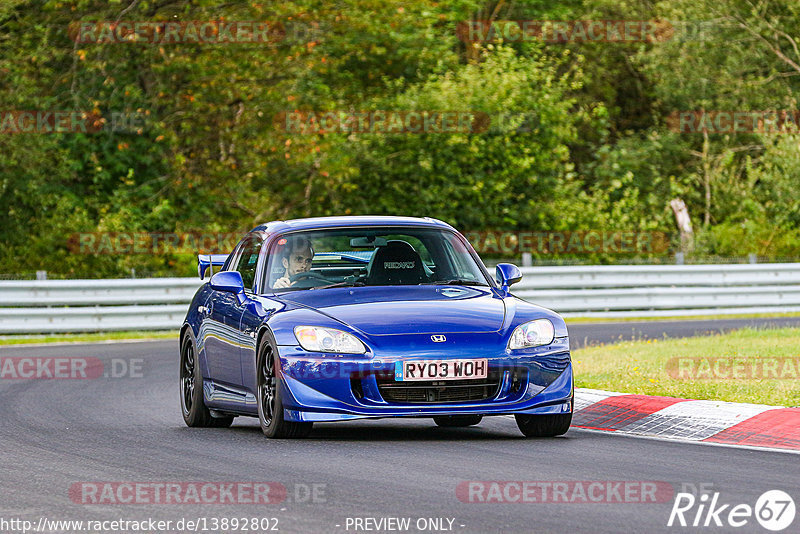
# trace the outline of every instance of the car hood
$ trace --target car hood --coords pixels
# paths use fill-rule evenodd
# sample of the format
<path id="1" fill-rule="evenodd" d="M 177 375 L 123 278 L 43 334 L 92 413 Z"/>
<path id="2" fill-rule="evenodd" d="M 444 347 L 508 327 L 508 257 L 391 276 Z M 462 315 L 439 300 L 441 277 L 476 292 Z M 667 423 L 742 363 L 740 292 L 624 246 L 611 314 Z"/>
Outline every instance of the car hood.
<path id="1" fill-rule="evenodd" d="M 505 302 L 488 288 L 460 286 L 384 286 L 376 287 L 334 288 L 322 290 L 299 291 L 283 293 L 278 299 L 313 309 L 368 335 L 416 334 L 431 333 L 497 332 L 502 328 L 506 312 Z"/>

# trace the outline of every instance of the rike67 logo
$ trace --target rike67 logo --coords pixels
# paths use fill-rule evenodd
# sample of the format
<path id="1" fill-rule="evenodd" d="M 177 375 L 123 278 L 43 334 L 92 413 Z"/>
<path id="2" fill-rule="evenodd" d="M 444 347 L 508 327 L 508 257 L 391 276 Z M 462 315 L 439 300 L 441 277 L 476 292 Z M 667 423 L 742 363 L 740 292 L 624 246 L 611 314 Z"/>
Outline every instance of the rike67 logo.
<path id="1" fill-rule="evenodd" d="M 734 505 L 720 502 L 720 492 L 714 492 L 710 497 L 708 493 L 701 494 L 698 499 L 691 493 L 677 493 L 668 521 L 667 526 L 717 527 L 738 528 L 750 524 L 753 517 L 764 528 L 771 531 L 782 531 L 791 525 L 795 519 L 796 509 L 795 504 L 791 496 L 780 490 L 770 490 L 761 495 L 756 501 L 755 506 L 743 503 Z"/>

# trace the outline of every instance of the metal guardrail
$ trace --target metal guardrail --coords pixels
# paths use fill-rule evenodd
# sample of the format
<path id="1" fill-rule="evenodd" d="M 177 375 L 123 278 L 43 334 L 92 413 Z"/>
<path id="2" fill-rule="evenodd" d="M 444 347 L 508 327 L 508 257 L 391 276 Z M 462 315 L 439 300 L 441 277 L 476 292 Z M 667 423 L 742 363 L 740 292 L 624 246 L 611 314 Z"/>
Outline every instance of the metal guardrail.
<path id="1" fill-rule="evenodd" d="M 675 316 L 711 314 L 800 312 L 800 263 L 781 264 L 572 266 L 523 268 L 524 279 L 512 288 L 514 295 L 571 317 Z M 15 281 L 0 281 L 0 333 L 37 333 L 93 331 L 178 329 L 192 296 L 203 282 L 196 278 L 156 278 L 152 279 Z"/>
<path id="2" fill-rule="evenodd" d="M 771 264 L 683 265 L 630 265 L 545 267 L 523 268 L 523 280 L 511 289 L 515 295 L 545 307 L 553 309 L 567 317 L 632 317 L 751 313 L 779 313 L 800 311 L 800 263 L 777 263 Z"/>
<path id="3" fill-rule="evenodd" d="M 710 287 L 738 286 L 779 285 L 800 284 L 800 263 L 773 263 L 769 264 L 684 265 L 626 265 L 531 267 L 521 268 L 524 275 L 522 282 L 514 286 L 515 294 L 521 290 L 565 288 L 575 289 L 635 287 L 705 286 Z"/>
<path id="4" fill-rule="evenodd" d="M 153 278 L 148 279 L 76 280 L 18 281 L 0 281 L 0 333 L 38 333 L 137 330 L 166 330 L 179 328 L 185 316 L 188 304 L 203 281 L 198 278 Z"/>
<path id="5" fill-rule="evenodd" d="M 153 278 L 147 279 L 77 280 L 17 281 L 0 281 L 0 307 L 84 306 L 89 305 L 116 305 L 165 304 L 188 303 L 203 282 L 198 278 Z"/>

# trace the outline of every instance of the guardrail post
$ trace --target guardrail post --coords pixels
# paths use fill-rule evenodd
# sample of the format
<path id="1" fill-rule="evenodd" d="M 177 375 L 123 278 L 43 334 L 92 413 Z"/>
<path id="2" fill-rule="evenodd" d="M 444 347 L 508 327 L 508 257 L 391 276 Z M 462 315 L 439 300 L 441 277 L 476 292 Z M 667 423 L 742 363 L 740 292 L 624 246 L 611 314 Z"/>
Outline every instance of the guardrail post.
<path id="1" fill-rule="evenodd" d="M 748 255 L 749 263 L 752 264 L 756 264 L 757 262 L 757 256 L 755 253 L 751 253 Z"/>
<path id="2" fill-rule="evenodd" d="M 532 254 L 528 252 L 524 252 L 523 251 L 521 261 L 522 259 L 522 266 L 525 267 L 530 267 L 533 265 L 532 258 Z"/>
<path id="3" fill-rule="evenodd" d="M 47 280 L 47 271 L 45 270 L 37 270 L 36 273 L 36 277 L 37 281 Z"/>
<path id="4" fill-rule="evenodd" d="M 676 252 L 675 257 L 675 264 L 678 265 L 683 265 L 684 263 L 684 253 L 682 252 Z"/>

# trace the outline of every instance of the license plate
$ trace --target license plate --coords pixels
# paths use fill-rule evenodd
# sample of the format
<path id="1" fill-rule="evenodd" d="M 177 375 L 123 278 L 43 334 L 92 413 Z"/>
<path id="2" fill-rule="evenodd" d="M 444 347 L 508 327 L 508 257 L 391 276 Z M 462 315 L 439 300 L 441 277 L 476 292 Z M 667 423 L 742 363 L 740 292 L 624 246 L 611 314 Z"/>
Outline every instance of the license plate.
<path id="1" fill-rule="evenodd" d="M 476 379 L 488 378 L 488 359 L 457 359 L 453 360 L 409 360 L 395 362 L 395 381 L 419 381 Z"/>

